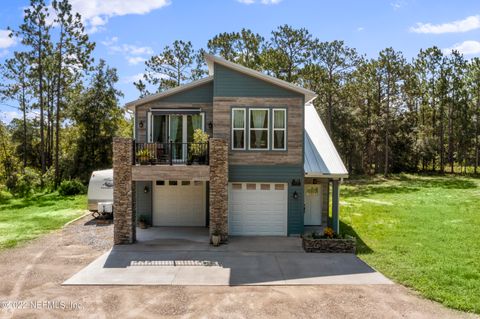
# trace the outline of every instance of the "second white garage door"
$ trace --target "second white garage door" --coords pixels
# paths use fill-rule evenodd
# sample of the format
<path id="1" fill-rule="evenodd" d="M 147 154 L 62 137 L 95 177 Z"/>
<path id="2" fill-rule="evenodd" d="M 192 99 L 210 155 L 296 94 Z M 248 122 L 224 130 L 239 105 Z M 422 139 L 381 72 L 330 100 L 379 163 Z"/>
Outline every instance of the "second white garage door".
<path id="1" fill-rule="evenodd" d="M 280 183 L 229 183 L 229 234 L 234 235 L 284 236 L 287 236 L 287 225 L 288 185 Z"/>

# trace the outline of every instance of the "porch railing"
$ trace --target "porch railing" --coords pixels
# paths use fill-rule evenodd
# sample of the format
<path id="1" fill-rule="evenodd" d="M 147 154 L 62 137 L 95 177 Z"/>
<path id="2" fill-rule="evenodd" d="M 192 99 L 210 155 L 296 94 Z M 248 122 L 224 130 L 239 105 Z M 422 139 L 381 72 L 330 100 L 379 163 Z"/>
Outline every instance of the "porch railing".
<path id="1" fill-rule="evenodd" d="M 204 143 L 178 143 L 171 142 L 167 143 L 135 143 L 134 162 L 135 164 L 146 165 L 173 165 L 177 164 L 196 165 L 208 165 L 209 155 L 209 146 L 208 142 Z"/>

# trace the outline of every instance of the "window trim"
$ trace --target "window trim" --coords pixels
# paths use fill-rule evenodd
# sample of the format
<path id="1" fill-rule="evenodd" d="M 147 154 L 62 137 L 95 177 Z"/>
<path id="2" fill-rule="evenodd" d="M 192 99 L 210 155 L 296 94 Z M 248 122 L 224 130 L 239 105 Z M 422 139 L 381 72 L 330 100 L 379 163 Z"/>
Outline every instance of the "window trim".
<path id="1" fill-rule="evenodd" d="M 249 116 L 248 117 L 248 148 L 249 150 L 260 151 L 267 151 L 271 150 L 270 145 L 271 124 L 270 113 L 271 108 L 259 108 L 253 107 L 255 108 L 249 108 L 248 111 Z M 255 128 L 251 128 L 250 124 L 252 111 L 267 111 L 267 128 L 261 128 L 263 129 Z M 254 130 L 267 131 L 267 147 L 265 148 L 255 148 L 251 147 L 251 131 Z"/>
<path id="2" fill-rule="evenodd" d="M 245 108 L 232 108 L 231 111 L 231 149 L 234 150 L 246 150 L 246 146 L 247 128 L 247 119 L 246 115 L 247 113 L 247 109 Z M 243 117 L 244 123 L 243 128 L 235 128 L 234 125 L 234 115 L 235 111 L 243 111 Z M 242 131 L 244 132 L 243 137 L 243 148 L 235 148 L 234 145 L 234 139 L 235 135 L 234 132 L 236 131 Z"/>
<path id="3" fill-rule="evenodd" d="M 273 108 L 272 111 L 272 150 L 280 151 L 284 151 L 287 150 L 287 110 L 284 108 Z M 283 131 L 284 133 L 283 137 L 284 141 L 283 140 L 284 147 L 282 148 L 276 148 L 275 145 L 274 141 L 275 137 L 275 131 Z M 283 128 L 275 128 L 275 113 L 276 111 L 280 111 L 284 113 L 284 123 Z"/>

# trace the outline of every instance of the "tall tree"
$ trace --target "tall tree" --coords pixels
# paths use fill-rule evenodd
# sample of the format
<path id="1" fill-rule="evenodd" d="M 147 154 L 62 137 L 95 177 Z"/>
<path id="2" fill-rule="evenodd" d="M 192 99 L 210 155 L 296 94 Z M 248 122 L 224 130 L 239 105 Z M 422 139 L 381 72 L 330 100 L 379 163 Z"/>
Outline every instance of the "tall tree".
<path id="1" fill-rule="evenodd" d="M 121 122 L 125 121 L 124 116 L 124 110 L 118 106 L 118 98 L 123 94 L 114 87 L 118 79 L 116 69 L 108 67 L 105 61 L 101 60 L 95 68 L 92 75 L 89 86 L 81 92 L 76 100 L 72 101 L 71 110 L 72 118 L 79 131 L 74 165 L 76 169 L 72 173 L 86 181 L 93 170 L 101 168 L 106 168 L 110 166 L 112 162 L 112 140 L 119 128 Z"/>
<path id="2" fill-rule="evenodd" d="M 479 164 L 480 156 L 480 58 L 476 57 L 469 62 L 468 67 L 468 83 L 469 96 L 468 100 L 471 105 L 473 116 L 472 115 L 474 130 L 474 142 L 473 157 L 474 173 L 477 174 Z"/>
<path id="3" fill-rule="evenodd" d="M 0 99 L 4 99 L 15 100 L 19 105 L 19 109 L 21 110 L 23 119 L 23 132 L 22 143 L 23 152 L 22 156 L 24 169 L 27 165 L 27 112 L 29 105 L 32 92 L 29 72 L 30 70 L 28 55 L 23 52 L 15 52 L 13 58 L 6 60 L 4 65 L 1 69 L 2 76 L 4 80 L 0 84 Z"/>
<path id="4" fill-rule="evenodd" d="M 55 0 L 51 3 L 56 15 L 55 21 L 58 26 L 59 32 L 58 41 L 55 48 L 56 66 L 55 108 L 55 189 L 60 182 L 59 161 L 59 157 L 61 112 L 64 107 L 65 103 L 66 90 L 71 87 L 74 82 L 78 81 L 81 77 L 83 72 L 88 69 L 93 60 L 91 57 L 91 53 L 95 47 L 94 43 L 90 43 L 88 35 L 84 31 L 84 27 L 82 23 L 81 16 L 72 12 L 72 7 L 68 0 Z"/>
<path id="5" fill-rule="evenodd" d="M 31 0 L 30 6 L 24 10 L 24 19 L 18 30 L 13 31 L 12 35 L 20 39 L 22 44 L 27 48 L 27 52 L 32 68 L 32 77 L 37 86 L 35 94 L 40 112 L 40 128 L 41 150 L 41 182 L 43 187 L 43 176 L 46 171 L 46 153 L 44 129 L 44 112 L 45 106 L 44 77 L 45 59 L 49 54 L 49 49 L 51 48 L 50 39 L 50 27 L 46 22 L 49 15 L 47 7 L 44 0 Z"/>
<path id="6" fill-rule="evenodd" d="M 438 145 L 443 144 L 443 142 L 434 142 L 438 140 L 438 130 L 439 126 L 438 119 L 438 102 L 439 96 L 438 87 L 441 75 L 441 70 L 443 58 L 442 50 L 435 46 L 425 50 L 421 50 L 414 62 L 420 83 L 422 98 L 422 102 L 420 110 L 421 124 L 420 130 L 425 130 L 424 135 L 429 137 L 432 141 Z M 436 166 L 436 155 L 440 152 L 440 161 L 444 164 L 443 153 L 437 149 L 437 150 L 431 158 L 432 166 L 432 170 L 435 170 Z M 440 123 L 440 131 L 443 132 L 443 123 Z M 442 164 L 441 165 L 441 170 L 443 170 Z M 444 139 L 442 135 L 440 139 Z M 422 160 L 427 160 L 427 157 Z"/>
<path id="7" fill-rule="evenodd" d="M 207 46 L 210 52 L 210 53 L 222 56 L 227 60 L 246 66 L 246 67 L 258 70 L 261 69 L 261 55 L 264 44 L 264 38 L 258 34 L 254 33 L 249 29 L 243 28 L 240 32 L 220 33 L 208 41 Z"/>
<path id="8" fill-rule="evenodd" d="M 195 51 L 190 41 L 186 42 L 177 40 L 171 45 L 167 45 L 161 53 L 153 56 L 145 62 L 145 72 L 143 75 L 143 79 L 133 83 L 139 91 L 141 96 L 145 96 L 151 94 L 146 85 L 154 86 L 157 93 L 177 86 L 187 81 L 196 79 L 206 72 L 201 61 L 198 57 L 204 51 Z"/>
<path id="9" fill-rule="evenodd" d="M 319 96 L 319 103 L 325 107 L 325 118 L 327 131 L 334 137 L 336 133 L 332 126 L 334 126 L 333 115 L 340 101 L 341 92 L 342 86 L 345 82 L 348 76 L 354 69 L 359 59 L 358 55 L 355 49 L 345 46 L 344 41 L 320 42 L 316 41 L 313 45 L 313 60 L 311 63 L 319 66 L 325 70 L 324 75 L 320 85 L 315 89 Z"/>
<path id="10" fill-rule="evenodd" d="M 390 171 L 391 133 L 391 126 L 393 126 L 394 121 L 401 104 L 401 92 L 403 84 L 403 74 L 406 62 L 401 52 L 396 51 L 391 48 L 383 49 L 379 54 L 378 63 L 378 75 L 382 82 L 380 94 L 381 98 L 380 102 L 381 106 L 384 142 L 384 175 L 387 176 Z"/>
<path id="11" fill-rule="evenodd" d="M 313 41 L 312 36 L 306 28 L 296 29 L 288 25 L 283 25 L 274 30 L 270 39 L 262 53 L 262 61 L 263 69 L 269 73 L 279 78 L 289 82 L 296 82 L 299 78 L 300 71 L 305 65 L 309 64 L 312 57 L 312 51 Z"/>

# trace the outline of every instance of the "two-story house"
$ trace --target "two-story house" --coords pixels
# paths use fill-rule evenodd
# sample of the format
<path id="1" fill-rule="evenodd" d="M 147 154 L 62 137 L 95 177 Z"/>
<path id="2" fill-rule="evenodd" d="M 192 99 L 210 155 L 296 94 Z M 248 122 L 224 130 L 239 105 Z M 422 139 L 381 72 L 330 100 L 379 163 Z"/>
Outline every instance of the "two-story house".
<path id="1" fill-rule="evenodd" d="M 252 236 L 258 235 L 295 236 L 302 235 L 307 227 L 331 225 L 338 232 L 339 184 L 348 173 L 312 103 L 316 96 L 314 92 L 212 55 L 205 55 L 209 71 L 208 77 L 128 103 L 127 107 L 134 115 L 134 139 L 114 138 L 114 204 L 115 244 L 135 242 L 135 227 L 137 218 L 142 215 L 153 226 L 188 226 L 209 227 L 211 232 L 220 232 L 225 240 L 231 235 Z M 200 140 L 194 136 L 199 129 L 209 135 Z"/>

